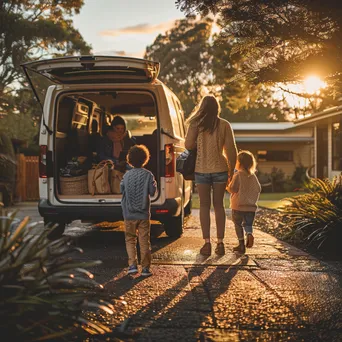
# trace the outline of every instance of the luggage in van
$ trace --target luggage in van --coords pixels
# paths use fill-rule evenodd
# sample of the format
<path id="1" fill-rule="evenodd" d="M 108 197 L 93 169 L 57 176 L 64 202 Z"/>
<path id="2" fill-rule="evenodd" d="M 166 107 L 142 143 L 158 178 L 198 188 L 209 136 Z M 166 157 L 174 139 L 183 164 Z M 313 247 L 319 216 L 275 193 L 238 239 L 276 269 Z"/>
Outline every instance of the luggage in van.
<path id="1" fill-rule="evenodd" d="M 85 175 L 69 177 L 60 177 L 60 186 L 61 194 L 66 195 L 81 195 L 88 194 L 88 177 L 86 173 Z"/>
<path id="2" fill-rule="evenodd" d="M 92 169 L 88 171 L 88 188 L 89 192 L 92 196 L 96 194 L 111 194 L 110 177 L 110 172 L 114 167 L 114 163 L 110 160 L 103 160 Z"/>

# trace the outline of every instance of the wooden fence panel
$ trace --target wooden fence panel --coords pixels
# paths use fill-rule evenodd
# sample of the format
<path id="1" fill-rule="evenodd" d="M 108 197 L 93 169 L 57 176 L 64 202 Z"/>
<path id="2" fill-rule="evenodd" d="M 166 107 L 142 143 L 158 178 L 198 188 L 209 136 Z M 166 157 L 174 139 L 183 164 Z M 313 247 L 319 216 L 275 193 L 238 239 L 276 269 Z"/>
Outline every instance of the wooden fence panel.
<path id="1" fill-rule="evenodd" d="M 17 155 L 17 159 L 16 196 L 15 196 L 17 201 L 32 201 L 39 200 L 39 157 L 35 156 L 25 156 L 22 154 Z"/>
<path id="2" fill-rule="evenodd" d="M 38 170 L 39 164 L 39 157 L 35 156 L 27 156 L 25 157 L 26 165 L 26 200 L 29 201 L 38 200 L 39 198 L 39 168 Z"/>

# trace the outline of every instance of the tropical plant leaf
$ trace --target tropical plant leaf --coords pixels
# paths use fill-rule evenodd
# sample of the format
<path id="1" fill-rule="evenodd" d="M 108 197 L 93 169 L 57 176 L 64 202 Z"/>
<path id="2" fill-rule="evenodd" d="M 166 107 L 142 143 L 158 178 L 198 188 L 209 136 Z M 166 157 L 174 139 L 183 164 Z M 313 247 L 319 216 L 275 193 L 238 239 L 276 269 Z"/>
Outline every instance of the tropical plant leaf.
<path id="1" fill-rule="evenodd" d="M 309 244 L 313 245 L 318 249 L 324 248 L 327 251 L 332 251 L 337 252 L 338 246 L 338 242 L 342 237 L 342 175 L 334 177 L 332 181 L 325 179 L 324 180 L 313 178 L 307 183 L 309 193 L 285 199 L 289 203 L 281 208 L 281 213 L 286 216 L 289 225 L 292 230 L 292 237 L 303 237 Z"/>
<path id="2" fill-rule="evenodd" d="M 79 248 L 74 246 L 73 241 L 65 237 L 55 241 L 48 241 L 47 232 L 43 229 L 36 235 L 32 235 L 28 217 L 21 221 L 14 231 L 12 223 L 17 219 L 14 214 L 1 222 L 0 227 L 0 330 L 3 336 L 7 336 L 7 340 L 34 341 L 40 341 L 56 339 L 63 339 L 70 341 L 77 336 L 86 336 L 90 334 L 104 334 L 112 331 L 102 320 L 101 316 L 93 315 L 91 321 L 87 319 L 88 312 L 103 311 L 107 316 L 113 313 L 114 308 L 108 295 L 103 291 L 103 287 L 95 281 L 93 274 L 86 269 L 99 265 L 102 261 L 91 261 L 85 262 L 75 261 L 70 255 L 84 252 Z"/>

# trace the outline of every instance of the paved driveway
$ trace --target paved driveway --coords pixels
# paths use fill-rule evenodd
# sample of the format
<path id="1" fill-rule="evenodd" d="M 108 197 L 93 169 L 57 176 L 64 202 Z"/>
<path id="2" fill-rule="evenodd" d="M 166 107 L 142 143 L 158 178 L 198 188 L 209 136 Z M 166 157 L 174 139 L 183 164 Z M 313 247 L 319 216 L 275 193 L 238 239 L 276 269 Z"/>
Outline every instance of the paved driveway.
<path id="1" fill-rule="evenodd" d="M 105 223 L 97 226 L 83 225 L 79 222 L 75 222 L 66 228 L 66 234 L 76 237 L 77 243 L 85 252 L 75 257 L 81 260 L 103 260 L 102 264 L 92 270 L 96 280 L 104 285 L 117 305 L 115 315 L 105 318 L 114 326 L 119 326 L 123 331 L 133 334 L 133 339 L 139 341 L 342 341 L 342 292 L 341 285 L 342 275 L 341 264 L 336 262 L 325 263 L 296 248 L 258 230 L 255 233 L 255 246 L 242 256 L 233 253 L 232 248 L 236 243 L 233 226 L 228 216 L 225 243 L 226 255 L 222 257 L 213 255 L 208 258 L 202 257 L 198 252 L 203 242 L 198 217 L 198 211 L 194 210 L 192 215 L 187 221 L 184 235 L 179 239 L 170 239 L 164 234 L 161 226 L 157 224 L 152 226 L 153 276 L 146 279 L 139 276 L 132 277 L 126 275 L 124 268 L 127 262 L 124 244 L 124 236 L 122 223 Z M 31 204 L 18 205 L 20 218 L 30 214 L 33 220 L 41 220 L 35 205 Z M 212 237 L 215 237 L 215 221 L 212 215 Z"/>

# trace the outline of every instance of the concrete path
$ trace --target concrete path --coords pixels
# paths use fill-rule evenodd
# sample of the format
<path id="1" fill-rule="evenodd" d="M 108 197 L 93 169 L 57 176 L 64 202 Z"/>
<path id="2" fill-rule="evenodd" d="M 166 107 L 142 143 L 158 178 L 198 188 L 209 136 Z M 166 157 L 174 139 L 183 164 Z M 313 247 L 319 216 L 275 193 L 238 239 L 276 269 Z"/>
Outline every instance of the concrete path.
<path id="1" fill-rule="evenodd" d="M 226 254 L 223 258 L 213 254 L 208 258 L 202 257 L 198 252 L 203 242 L 198 217 L 198 211 L 194 210 L 192 215 L 187 221 L 184 234 L 180 239 L 174 240 L 166 237 L 164 233 L 155 233 L 152 239 L 153 264 L 152 266 L 153 276 L 148 278 L 126 276 L 125 268 L 127 261 L 124 247 L 123 228 L 121 223 L 108 227 L 83 227 L 77 222 L 67 228 L 66 234 L 78 236 L 78 243 L 85 251 L 84 255 L 78 256 L 79 260 L 99 259 L 104 263 L 93 270 L 96 279 L 103 284 L 115 302 L 116 311 L 114 315 L 104 317 L 110 324 L 131 335 L 133 341 L 342 341 L 342 268 L 339 262 L 323 262 L 310 255 L 259 230 L 255 230 L 255 246 L 247 251 L 244 256 L 233 254 L 232 247 L 237 244 L 232 223 L 228 218 L 225 242 Z M 32 205 L 22 205 L 19 214 L 22 218 L 27 213 L 38 220 L 39 216 Z M 212 216 L 212 236 L 215 236 L 215 222 Z M 213 238 L 213 250 L 215 246 Z"/>

